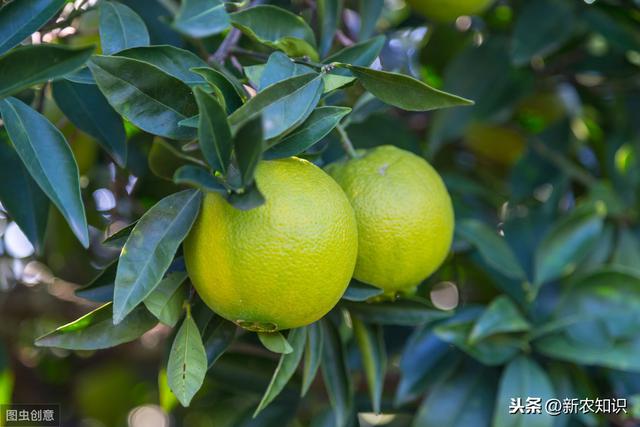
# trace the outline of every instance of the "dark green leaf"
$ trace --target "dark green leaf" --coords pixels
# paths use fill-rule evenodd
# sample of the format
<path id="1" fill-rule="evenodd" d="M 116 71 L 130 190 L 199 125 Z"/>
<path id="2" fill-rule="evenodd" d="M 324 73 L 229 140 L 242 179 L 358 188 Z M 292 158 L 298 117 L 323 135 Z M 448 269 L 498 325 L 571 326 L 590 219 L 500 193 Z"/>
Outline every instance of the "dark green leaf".
<path id="1" fill-rule="evenodd" d="M 112 246 L 123 246 L 126 240 L 130 234 L 134 227 L 137 222 L 138 221 L 134 221 L 115 232 L 107 236 L 103 241 L 104 244 Z"/>
<path id="2" fill-rule="evenodd" d="M 376 24 L 382 13 L 384 5 L 384 0 L 359 0 L 360 28 L 358 39 L 360 40 L 364 40 L 370 37 L 374 33 Z"/>
<path id="3" fill-rule="evenodd" d="M 323 351 L 323 344 L 324 338 L 323 329 L 320 323 L 316 322 L 307 326 L 307 337 L 305 349 L 303 368 L 303 375 L 301 391 L 301 396 L 305 395 L 311 386 L 316 376 L 321 363 Z"/>
<path id="4" fill-rule="evenodd" d="M 257 42 L 282 51 L 293 57 L 302 56 L 308 56 L 313 60 L 318 60 L 318 55 L 315 49 L 315 37 L 311 28 L 302 18 L 284 9 L 270 5 L 259 5 L 230 14 L 232 24 L 249 37 Z"/>
<path id="5" fill-rule="evenodd" d="M 346 427 L 351 419 L 354 406 L 353 388 L 346 361 L 345 354 L 338 330 L 328 319 L 324 319 L 320 321 L 323 331 L 324 338 L 323 343 L 322 362 L 321 367 L 325 384 L 336 419 L 336 427 Z"/>
<path id="6" fill-rule="evenodd" d="M 68 80 L 58 80 L 52 84 L 53 95 L 57 105 L 72 123 L 80 129 L 98 140 L 120 167 L 125 167 L 127 153 L 125 129 L 121 117 L 114 111 L 96 85 L 75 83 Z"/>
<path id="7" fill-rule="evenodd" d="M 146 212 L 137 223 L 123 248 L 118 265 L 114 296 L 114 324 L 118 323 L 141 302 L 149 296 L 159 283 L 170 265 L 178 247 L 189 231 L 199 211 L 201 198 L 201 192 L 193 190 L 186 190 L 171 195 L 163 199 Z"/>
<path id="8" fill-rule="evenodd" d="M 331 132 L 335 127 L 352 109 L 345 107 L 326 106 L 316 108 L 307 119 L 290 134 L 269 148 L 265 153 L 265 159 L 272 159 L 283 158 L 297 155 L 304 152 Z"/>
<path id="9" fill-rule="evenodd" d="M 171 390 L 183 406 L 188 407 L 193 397 L 202 386 L 207 370 L 207 357 L 198 328 L 190 314 L 188 314 L 181 326 L 175 338 L 171 348 L 167 369 L 168 380 L 168 384 Z"/>
<path id="10" fill-rule="evenodd" d="M 34 344 L 41 347 L 52 347 L 73 350 L 94 350 L 112 347 L 134 340 L 157 324 L 157 320 L 143 307 L 138 307 L 118 325 L 114 326 L 112 322 L 112 304 L 108 303 L 75 321 L 60 327 L 54 331 L 37 339 Z"/>
<path id="11" fill-rule="evenodd" d="M 84 206 L 81 198 L 78 168 L 70 148 L 61 132 L 42 115 L 14 97 L 0 100 L 0 112 L 10 138 L 18 154 L 26 168 L 40 187 L 62 214 L 84 247 L 89 247 L 89 238 Z"/>
<path id="12" fill-rule="evenodd" d="M 347 66 L 368 91 L 384 102 L 403 109 L 413 111 L 426 111 L 457 106 L 472 105 L 473 101 L 435 89 L 418 80 L 403 74 L 376 70 L 359 66 Z"/>
<path id="13" fill-rule="evenodd" d="M 41 44 L 22 47 L 14 49 L 0 58 L 0 94 L 0 98 L 7 97 L 33 85 L 53 79 L 58 78 L 79 68 L 88 60 L 94 49 L 93 47 L 78 49 L 70 48 L 65 46 L 48 44 Z"/>
<path id="14" fill-rule="evenodd" d="M 597 203 L 593 206 L 586 206 L 576 209 L 571 215 L 561 218 L 549 231 L 537 247 L 535 255 L 535 283 L 540 285 L 574 271 L 577 266 L 589 253 L 600 237 L 603 225 L 603 219 L 607 209 L 602 205 Z"/>
<path id="15" fill-rule="evenodd" d="M 363 366 L 367 380 L 373 412 L 377 413 L 381 413 L 381 402 L 387 362 L 387 358 L 384 340 L 383 330 L 380 325 L 370 325 L 363 322 L 357 317 L 352 317 L 353 328 L 356 341 L 360 350 Z"/>
<path id="16" fill-rule="evenodd" d="M 148 162 L 149 168 L 155 175 L 168 180 L 173 180 L 177 171 L 182 167 L 186 166 L 190 166 L 195 163 L 204 165 L 202 162 L 188 155 L 183 151 L 178 148 L 173 146 L 170 142 L 161 138 L 154 138 L 151 148 L 148 155 Z"/>
<path id="17" fill-rule="evenodd" d="M 214 318 L 210 320 L 203 335 L 203 339 L 208 362 L 208 368 L 210 369 L 218 359 L 229 347 L 235 338 L 237 327 L 234 323 L 228 321 L 216 315 Z"/>
<path id="18" fill-rule="evenodd" d="M 343 63 L 365 67 L 372 65 L 380 53 L 385 43 L 385 36 L 379 35 L 368 40 L 346 47 L 325 59 L 324 62 L 328 64 L 335 62 Z M 349 72 L 346 70 L 337 69 L 332 72 L 345 76 L 349 76 Z"/>
<path id="19" fill-rule="evenodd" d="M 87 66 L 83 66 L 83 67 L 71 73 L 65 75 L 64 78 L 75 83 L 84 84 L 88 84 L 95 85 L 96 83 L 91 72 Z"/>
<path id="20" fill-rule="evenodd" d="M 232 77 L 226 75 L 221 72 L 211 68 L 199 68 L 193 68 L 192 71 L 202 76 L 210 85 L 218 88 L 222 94 L 223 94 L 228 113 L 232 113 L 241 106 L 246 97 L 244 90 L 239 82 Z"/>
<path id="21" fill-rule="evenodd" d="M 117 56 L 110 57 L 104 56 L 96 56 L 88 63 L 100 89 L 114 109 L 134 124 L 147 132 L 175 139 L 192 139 L 195 135 L 194 129 L 179 126 L 178 122 L 197 114 L 197 107 L 191 89 L 186 84 L 152 65 L 138 60 Z"/>
<path id="22" fill-rule="evenodd" d="M 370 323 L 374 323 L 394 325 L 414 326 L 423 324 L 431 321 L 447 317 L 451 314 L 447 312 L 435 309 L 429 304 L 425 302 L 414 300 L 401 300 L 393 302 L 365 303 L 344 302 L 345 307 L 355 315 Z"/>
<path id="23" fill-rule="evenodd" d="M 229 125 L 227 121 L 227 116 L 224 108 L 215 97 L 206 93 L 202 88 L 196 88 L 195 93 L 200 113 L 199 118 L 198 135 L 200 147 L 205 159 L 214 171 L 219 171 L 226 173 L 231 157 L 233 142 Z"/>
<path id="24" fill-rule="evenodd" d="M 484 261 L 503 274 L 507 277 L 524 281 L 526 278 L 526 274 L 516 257 L 504 239 L 499 236 L 498 233 L 480 221 L 472 219 L 468 219 L 458 222 L 455 232 L 477 248 Z"/>
<path id="25" fill-rule="evenodd" d="M 325 56 L 331 48 L 336 31 L 339 25 L 341 13 L 343 8 L 342 0 L 317 0 L 317 9 L 320 32 L 321 36 L 319 46 L 320 55 Z"/>
<path id="26" fill-rule="evenodd" d="M 244 188 L 242 192 L 231 192 L 227 197 L 228 202 L 237 209 L 245 211 L 259 207 L 265 203 L 265 199 L 257 187 L 254 182 L 249 186 Z"/>
<path id="27" fill-rule="evenodd" d="M 28 2 L 24 1 L 14 1 L 5 3 L 0 12 L 0 55 L 1 55 L 20 43 L 28 37 L 55 16 L 58 11 L 64 6 L 67 0 L 33 0 Z"/>
<path id="28" fill-rule="evenodd" d="M 492 426 L 497 427 L 553 427 L 555 418 L 544 411 L 536 414 L 510 413 L 509 408 L 512 399 L 521 399 L 524 406 L 528 397 L 542 398 L 542 403 L 555 396 L 552 383 L 544 370 L 534 361 L 525 356 L 520 356 L 509 363 L 503 373 L 500 382 L 498 396 L 495 402 L 495 411 Z"/>
<path id="29" fill-rule="evenodd" d="M 245 123 L 253 119 L 261 114 L 269 107 L 275 114 L 285 106 L 296 104 L 299 110 L 304 104 L 308 109 L 309 101 L 307 98 L 309 85 L 317 84 L 317 75 L 313 73 L 309 73 L 304 75 L 293 77 L 275 84 L 267 88 L 250 99 L 241 107 L 229 116 L 229 122 L 234 132 Z M 310 112 L 300 119 L 301 114 L 300 111 L 294 111 L 294 118 L 289 118 L 288 122 L 289 124 L 288 128 L 298 124 L 307 117 Z"/>
<path id="30" fill-rule="evenodd" d="M 518 65 L 523 65 L 535 57 L 544 57 L 560 48 L 572 35 L 574 28 L 574 17 L 572 9 L 568 3 L 561 0 L 540 0 L 526 3 L 518 15 L 512 40 L 511 56 L 514 63 Z"/>
<path id="31" fill-rule="evenodd" d="M 114 291 L 116 273 L 117 271 L 117 260 L 112 262 L 103 270 L 90 282 L 85 286 L 76 290 L 75 293 L 78 297 L 84 298 L 96 302 L 108 302 L 112 300 Z"/>
<path id="32" fill-rule="evenodd" d="M 382 289 L 369 285 L 359 282 L 354 279 L 352 279 L 347 289 L 342 297 L 342 299 L 355 302 L 364 302 L 372 298 L 380 295 L 384 293 Z"/>
<path id="33" fill-rule="evenodd" d="M 99 29 L 102 52 L 106 55 L 111 55 L 122 50 L 129 48 L 149 45 L 150 41 L 149 34 L 143 20 L 132 10 L 120 2 L 105 1 L 100 4 L 100 22 Z"/>
<path id="34" fill-rule="evenodd" d="M 119 52 L 116 56 L 121 56 L 151 64 L 159 68 L 166 73 L 176 78 L 189 85 L 197 85 L 206 83 L 204 78 L 190 69 L 207 66 L 206 62 L 201 59 L 190 51 L 167 45 L 158 45 L 133 48 Z"/>
<path id="35" fill-rule="evenodd" d="M 45 228 L 46 228 L 49 203 L 47 197 L 22 164 L 18 155 L 8 142 L 4 140 L 4 136 L 0 132 L 0 183 L 0 200 L 5 209 L 27 237 L 34 247 L 37 253 L 41 253 L 43 248 Z"/>
<path id="36" fill-rule="evenodd" d="M 205 191 L 211 192 L 215 192 L 227 196 L 227 190 L 223 184 L 207 170 L 201 167 L 190 165 L 184 165 L 177 169 L 174 174 L 173 180 L 178 184 L 186 184 Z"/>
<path id="37" fill-rule="evenodd" d="M 281 333 L 276 331 L 277 332 L 261 332 L 257 334 L 262 344 L 269 350 L 276 353 L 289 354 L 293 352 L 293 348 L 285 337 Z"/>
<path id="38" fill-rule="evenodd" d="M 269 56 L 268 60 L 260 74 L 260 79 L 257 88 L 259 91 L 271 85 L 295 76 L 301 75 L 313 72 L 313 69 L 301 64 L 296 63 L 283 53 L 276 51 Z"/>
<path id="39" fill-rule="evenodd" d="M 236 158 L 241 176 L 241 181 L 243 186 L 248 186 L 253 182 L 255 170 L 259 161 L 264 147 L 263 134 L 263 129 L 262 116 L 258 117 L 248 122 L 238 129 L 234 139 L 234 146 Z"/>
<path id="40" fill-rule="evenodd" d="M 434 385 L 421 405 L 413 422 L 413 427 L 489 427 L 496 388 L 495 371 L 477 364 L 468 362 L 460 367 L 448 378 Z"/>
<path id="41" fill-rule="evenodd" d="M 270 383 L 257 408 L 254 413 L 254 417 L 264 409 L 280 394 L 295 372 L 302 358 L 303 353 L 307 336 L 305 327 L 301 328 L 293 329 L 289 332 L 287 341 L 291 344 L 292 351 L 281 355 L 279 362 Z"/>
<path id="42" fill-rule="evenodd" d="M 168 274 L 144 300 L 144 304 L 149 311 L 162 323 L 171 327 L 176 325 L 182 313 L 183 304 L 187 296 L 185 288 L 181 286 L 187 277 L 187 272 L 174 272 Z"/>
<path id="43" fill-rule="evenodd" d="M 491 304 L 486 308 L 474 325 L 469 336 L 469 342 L 474 343 L 492 335 L 502 333 L 522 332 L 530 330 L 530 325 L 520 312 L 514 303 L 507 296 L 501 295 L 493 300 Z"/>
<path id="44" fill-rule="evenodd" d="M 174 28 L 185 35 L 196 38 L 202 38 L 223 32 L 230 24 L 229 17 L 225 9 L 225 3 L 221 0 L 184 0 L 173 23 Z"/>

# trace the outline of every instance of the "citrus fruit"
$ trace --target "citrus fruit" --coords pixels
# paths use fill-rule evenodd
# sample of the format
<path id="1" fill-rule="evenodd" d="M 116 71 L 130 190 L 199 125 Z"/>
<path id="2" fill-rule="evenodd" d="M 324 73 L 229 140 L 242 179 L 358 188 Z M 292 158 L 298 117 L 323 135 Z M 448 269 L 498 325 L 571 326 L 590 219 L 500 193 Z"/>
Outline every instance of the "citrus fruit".
<path id="1" fill-rule="evenodd" d="M 407 0 L 407 3 L 417 12 L 433 20 L 443 22 L 453 22 L 457 17 L 465 15 L 475 15 L 483 12 L 492 4 L 494 0 Z"/>
<path id="2" fill-rule="evenodd" d="M 473 153 L 482 158 L 502 166 L 512 166 L 524 153 L 526 146 L 526 140 L 522 133 L 516 129 L 504 125 L 500 125 L 480 123 L 474 123 L 468 127 L 464 137 L 464 143 Z"/>
<path id="3" fill-rule="evenodd" d="M 410 291 L 437 269 L 447 256 L 452 240 L 454 225 L 454 216 L 450 197 L 438 173 L 423 159 L 409 152 L 393 146 L 381 146 L 370 150 L 358 150 L 360 157 L 333 163 L 327 167 L 327 171 L 343 188 L 354 209 L 358 226 L 358 255 L 354 276 L 358 280 L 382 288 L 387 292 Z"/>
<path id="4" fill-rule="evenodd" d="M 203 301 L 218 314 L 248 329 L 262 331 L 295 328 L 314 322 L 327 313 L 338 301 L 344 292 L 352 276 L 357 254 L 357 229 L 354 212 L 342 190 L 326 173 L 308 161 L 296 158 L 260 162 L 256 172 L 256 183 L 266 200 L 264 205 L 244 212 L 233 207 L 220 195 L 209 192 L 204 198 L 200 214 L 184 244 L 184 256 L 191 281 Z"/>

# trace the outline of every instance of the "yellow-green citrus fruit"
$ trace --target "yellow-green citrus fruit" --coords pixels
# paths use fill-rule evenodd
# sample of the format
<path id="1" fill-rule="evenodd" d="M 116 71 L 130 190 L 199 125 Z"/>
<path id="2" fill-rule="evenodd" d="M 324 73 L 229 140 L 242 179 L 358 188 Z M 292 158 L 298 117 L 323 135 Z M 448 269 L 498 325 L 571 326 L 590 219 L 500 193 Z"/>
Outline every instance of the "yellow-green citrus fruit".
<path id="1" fill-rule="evenodd" d="M 352 276 L 357 256 L 357 227 L 354 212 L 342 190 L 326 173 L 308 161 L 296 158 L 283 159 L 259 163 L 256 173 L 256 183 L 267 202 L 261 206 L 245 212 L 234 208 L 221 195 L 209 193 L 205 196 L 199 216 L 185 242 L 184 253 L 188 272 L 193 284 L 203 301 L 218 314 L 248 329 L 266 331 L 299 327 L 316 321 L 334 307 L 344 292 Z"/>
<path id="2" fill-rule="evenodd" d="M 485 11 L 492 4 L 494 0 L 407 0 L 407 3 L 417 12 L 428 18 L 441 22 L 450 22 L 455 21 L 457 17 L 465 15 L 476 15 Z"/>
<path id="3" fill-rule="evenodd" d="M 358 256 L 354 277 L 358 280 L 381 288 L 389 293 L 412 290 L 438 268 L 447 256 L 451 245 L 454 227 L 454 215 L 450 197 L 440 176 L 425 160 L 411 153 L 393 146 L 381 146 L 370 150 L 358 151 L 360 157 L 341 161 L 328 166 L 327 171 L 342 187 L 354 208 L 358 225 Z"/>
<path id="4" fill-rule="evenodd" d="M 475 123 L 468 127 L 464 137 L 464 144 L 477 156 L 502 166 L 512 166 L 524 153 L 526 146 L 526 140 L 524 136 L 521 132 L 514 128 L 502 125 Z"/>

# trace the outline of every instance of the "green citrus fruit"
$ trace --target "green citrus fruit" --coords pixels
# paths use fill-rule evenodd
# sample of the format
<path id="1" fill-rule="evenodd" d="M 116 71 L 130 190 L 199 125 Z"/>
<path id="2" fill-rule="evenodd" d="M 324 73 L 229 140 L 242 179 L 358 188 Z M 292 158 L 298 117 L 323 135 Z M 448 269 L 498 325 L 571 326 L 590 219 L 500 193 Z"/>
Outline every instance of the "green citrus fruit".
<path id="1" fill-rule="evenodd" d="M 447 256 L 451 244 L 454 227 L 454 216 L 450 197 L 438 173 L 423 159 L 411 153 L 393 146 L 381 146 L 370 150 L 358 151 L 360 157 L 335 163 L 327 167 L 327 171 L 342 186 L 354 209 L 358 226 L 358 255 L 354 277 L 363 282 L 379 287 L 390 293 L 401 291 L 410 291 L 438 268 Z"/>
<path id="2" fill-rule="evenodd" d="M 450 22 L 455 21 L 457 17 L 465 15 L 476 15 L 485 11 L 492 4 L 494 0 L 407 0 L 407 2 L 414 10 L 428 18 L 442 22 Z"/>
<path id="3" fill-rule="evenodd" d="M 353 210 L 341 189 L 326 173 L 308 161 L 296 158 L 283 159 L 259 163 L 255 182 L 267 201 L 263 206 L 244 212 L 233 207 L 219 194 L 209 193 L 205 196 L 199 217 L 185 242 L 184 249 L 185 259 L 190 278 L 199 295 L 216 313 L 248 329 L 266 331 L 299 327 L 316 321 L 333 308 L 344 292 L 353 273 L 357 254 L 357 227 Z"/>
<path id="4" fill-rule="evenodd" d="M 481 123 L 475 123 L 468 127 L 464 137 L 464 143 L 473 153 L 482 158 L 503 166 L 512 166 L 524 153 L 526 146 L 526 140 L 522 133 L 516 129 L 507 126 Z"/>

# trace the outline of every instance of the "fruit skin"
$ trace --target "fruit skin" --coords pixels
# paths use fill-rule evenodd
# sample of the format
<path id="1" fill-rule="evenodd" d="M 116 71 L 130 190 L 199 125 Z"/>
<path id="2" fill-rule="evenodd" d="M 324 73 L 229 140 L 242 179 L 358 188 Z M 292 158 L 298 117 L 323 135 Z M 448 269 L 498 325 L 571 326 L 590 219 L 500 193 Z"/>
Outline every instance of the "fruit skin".
<path id="1" fill-rule="evenodd" d="M 481 13 L 490 7 L 494 0 L 407 0 L 407 3 L 417 12 L 433 20 L 441 22 L 451 22 L 455 21 L 457 17 L 465 15 L 476 15 Z"/>
<path id="2" fill-rule="evenodd" d="M 333 308 L 343 294 L 352 276 L 357 254 L 357 227 L 353 210 L 341 189 L 326 173 L 308 161 L 296 158 L 260 162 L 256 172 L 256 183 L 266 200 L 264 205 L 248 211 L 242 211 L 232 207 L 221 195 L 209 193 L 205 196 L 199 217 L 184 244 L 184 254 L 188 272 L 194 286 L 205 303 L 218 314 L 248 329 L 257 330 L 274 330 L 300 327 L 316 321 Z"/>
<path id="3" fill-rule="evenodd" d="M 364 151 L 359 150 L 360 157 L 331 164 L 326 170 L 342 187 L 354 208 L 358 225 L 358 256 L 354 277 L 358 280 L 379 287 L 390 293 L 401 291 L 409 292 L 438 268 L 447 256 L 451 245 L 454 227 L 454 214 L 450 197 L 439 174 L 422 158 L 396 147 L 387 145 Z"/>
<path id="4" fill-rule="evenodd" d="M 521 132 L 514 128 L 503 125 L 488 124 L 482 123 L 474 123 L 468 127 L 465 133 L 464 140 L 464 144 L 477 156 L 501 166 L 507 167 L 511 167 L 521 158 L 525 151 L 527 143 L 525 137 Z"/>

